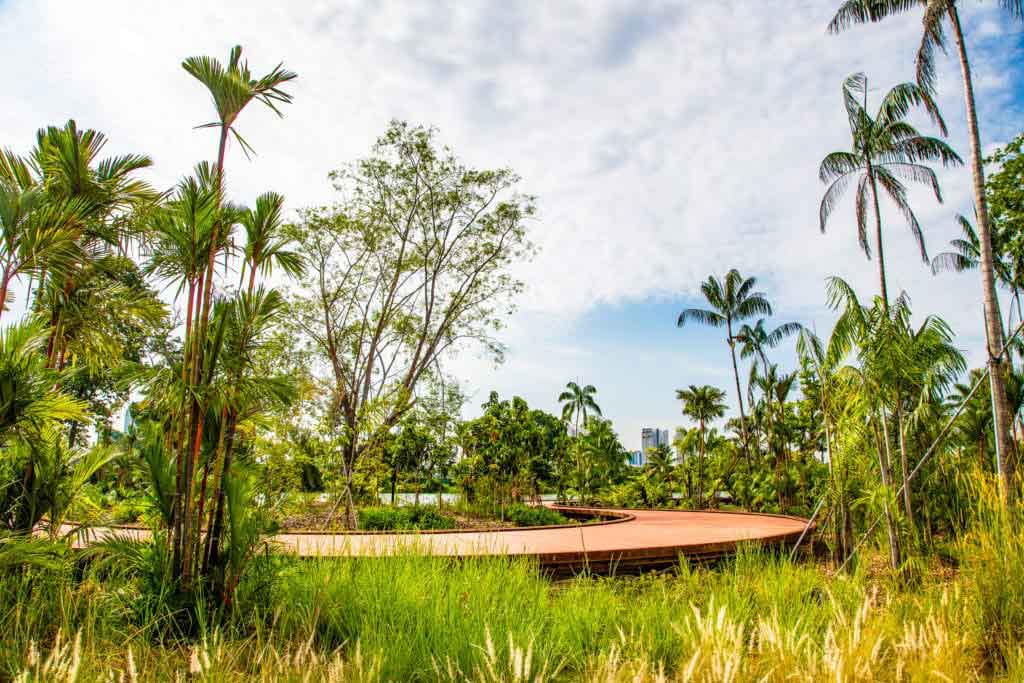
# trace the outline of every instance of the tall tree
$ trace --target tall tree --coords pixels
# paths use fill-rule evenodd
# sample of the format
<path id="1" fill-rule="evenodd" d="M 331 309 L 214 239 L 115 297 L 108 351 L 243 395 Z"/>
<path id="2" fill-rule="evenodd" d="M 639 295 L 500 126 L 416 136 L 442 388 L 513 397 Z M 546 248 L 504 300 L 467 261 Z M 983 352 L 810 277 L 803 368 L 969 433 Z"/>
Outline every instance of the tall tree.
<path id="1" fill-rule="evenodd" d="M 845 0 L 828 26 L 830 33 L 838 33 L 854 25 L 880 21 L 890 16 L 917 9 L 923 9 L 922 38 L 916 60 L 917 84 L 927 92 L 933 92 L 936 84 L 936 49 L 945 50 L 947 21 L 953 35 L 961 71 L 970 147 L 975 209 L 977 214 L 981 250 L 980 259 L 990 378 L 995 406 L 995 425 L 997 452 L 1001 460 L 998 464 L 1002 475 L 1002 495 L 1009 502 L 1013 491 L 1013 464 L 1007 457 L 1012 447 L 1010 428 L 1011 420 L 1002 365 L 1003 332 L 996 288 L 996 275 L 981 147 L 981 142 L 972 75 L 965 37 L 957 6 L 957 0 Z M 998 0 L 998 5 L 1010 15 L 1019 19 L 1024 18 L 1024 0 Z"/>
<path id="2" fill-rule="evenodd" d="M 758 316 L 769 316 L 772 312 L 771 306 L 764 293 L 755 290 L 757 282 L 755 277 L 743 278 L 737 269 L 731 269 L 726 275 L 723 282 L 711 275 L 701 286 L 701 290 L 709 306 L 707 309 L 693 308 L 685 309 L 678 315 L 677 326 L 682 328 L 689 319 L 713 328 L 726 328 L 726 340 L 730 351 L 740 416 L 740 423 L 743 446 L 749 472 L 751 465 L 750 447 L 742 391 L 740 385 L 735 346 L 738 338 L 734 335 L 734 324 Z"/>
<path id="3" fill-rule="evenodd" d="M 704 493 L 703 489 L 704 473 L 704 464 L 706 452 L 706 443 L 705 439 L 707 423 L 725 416 L 725 392 L 713 386 L 707 385 L 700 386 L 690 385 L 688 389 L 676 390 L 676 397 L 683 402 L 683 414 L 698 422 L 699 437 L 697 491 L 697 499 L 699 508 L 704 506 Z"/>
<path id="4" fill-rule="evenodd" d="M 801 331 L 802 327 L 799 323 L 792 322 L 779 325 L 769 332 L 765 326 L 766 320 L 760 317 L 753 326 L 744 323 L 738 331 L 736 337 L 741 344 L 740 357 L 744 359 L 755 356 L 760 360 L 763 369 L 767 369 L 769 365 L 766 350 L 775 348 L 786 338 Z"/>
<path id="5" fill-rule="evenodd" d="M 307 289 L 295 296 L 292 317 L 298 334 L 309 340 L 322 360 L 325 394 L 331 398 L 323 413 L 328 432 L 338 438 L 348 525 L 357 524 L 350 488 L 357 460 L 372 450 L 413 405 L 415 388 L 436 366 L 437 359 L 472 344 L 501 356 L 501 347 L 492 337 L 523 285 L 508 272 L 512 264 L 530 256 L 533 249 L 527 237 L 527 224 L 534 212 L 534 200 L 515 191 L 519 178 L 509 169 L 472 169 L 435 143 L 435 131 L 394 121 L 374 148 L 373 155 L 331 175 L 340 191 L 346 192 L 346 202 L 331 208 L 307 211 L 291 229 L 311 273 Z"/>
<path id="6" fill-rule="evenodd" d="M 198 529 L 198 520 L 193 520 L 192 503 L 192 473 L 197 467 L 202 444 L 206 401 L 204 386 L 213 375 L 216 359 L 203 356 L 209 347 L 207 336 L 211 316 L 216 257 L 228 244 L 227 235 L 240 216 L 235 210 L 223 206 L 225 157 L 229 136 L 233 136 L 247 155 L 253 150 L 235 127 L 238 117 L 251 101 L 261 102 L 281 117 L 278 105 L 290 103 L 292 98 L 281 87 L 298 76 L 279 64 L 264 76 L 254 79 L 246 61 L 242 60 L 242 48 L 236 45 L 230 52 L 227 68 L 214 58 L 206 56 L 189 57 L 182 62 L 183 69 L 206 87 L 214 103 L 217 119 L 199 128 L 219 128 L 216 164 L 212 171 L 213 214 L 205 263 L 187 305 L 191 320 L 186 323 L 183 404 L 189 405 L 187 425 L 188 440 L 183 444 L 184 469 L 179 464 L 179 496 L 181 503 L 173 532 L 175 574 L 181 576 L 185 585 L 189 583 L 199 537 L 186 539 L 189 527 Z"/>
<path id="7" fill-rule="evenodd" d="M 303 262 L 300 254 L 290 249 L 292 242 L 283 232 L 283 214 L 284 196 L 274 192 L 267 192 L 257 198 L 255 208 L 247 210 L 241 215 L 241 223 L 246 233 L 246 243 L 240 277 L 240 286 L 248 271 L 248 293 L 252 294 L 255 287 L 257 273 L 268 275 L 276 264 L 290 276 L 297 277 L 303 273 Z"/>
<path id="8" fill-rule="evenodd" d="M 917 243 L 923 260 L 929 262 L 921 226 L 908 202 L 906 181 L 924 184 L 930 187 L 939 203 L 942 197 L 936 174 L 924 161 L 939 161 L 945 166 L 962 164 L 962 160 L 947 144 L 936 138 L 923 136 L 905 120 L 913 106 L 924 106 L 944 130 L 944 125 L 926 89 L 912 83 L 903 83 L 887 91 L 874 118 L 869 114 L 867 107 L 868 79 L 862 72 L 850 76 L 843 82 L 842 93 L 852 135 L 852 150 L 831 152 L 822 161 L 819 172 L 820 180 L 828 185 L 819 208 L 820 229 L 824 234 L 829 218 L 848 187 L 856 181 L 856 218 L 859 244 L 869 259 L 872 251 L 868 239 L 868 212 L 869 198 L 874 220 L 874 238 L 877 256 L 881 297 L 885 307 L 889 301 L 885 266 L 879 186 L 902 213 Z"/>
<path id="9" fill-rule="evenodd" d="M 593 385 L 579 386 L 575 381 L 571 381 L 566 384 L 566 390 L 559 395 L 558 400 L 562 405 L 562 419 L 567 423 L 574 419 L 574 433 L 578 436 L 580 432 L 581 419 L 584 428 L 586 429 L 588 412 L 592 415 L 601 416 L 602 412 L 595 400 L 597 390 Z"/>

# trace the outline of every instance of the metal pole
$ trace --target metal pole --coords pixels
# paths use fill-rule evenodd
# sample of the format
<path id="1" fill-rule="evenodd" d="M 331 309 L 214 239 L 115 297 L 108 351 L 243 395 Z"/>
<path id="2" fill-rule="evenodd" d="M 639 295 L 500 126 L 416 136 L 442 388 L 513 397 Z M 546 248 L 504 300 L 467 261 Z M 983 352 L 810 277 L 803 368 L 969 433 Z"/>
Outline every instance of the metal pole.
<path id="1" fill-rule="evenodd" d="M 790 555 L 790 561 L 794 558 L 796 552 L 815 520 L 825 501 L 827 496 L 823 496 L 814 510 L 810 519 L 795 544 Z"/>

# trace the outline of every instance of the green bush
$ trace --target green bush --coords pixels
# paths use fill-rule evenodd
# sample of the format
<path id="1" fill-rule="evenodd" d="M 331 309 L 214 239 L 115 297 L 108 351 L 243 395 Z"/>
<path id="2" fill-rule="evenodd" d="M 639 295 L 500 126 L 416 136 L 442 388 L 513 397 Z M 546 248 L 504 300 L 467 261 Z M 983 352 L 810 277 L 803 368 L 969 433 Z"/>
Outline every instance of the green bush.
<path id="1" fill-rule="evenodd" d="M 505 512 L 505 518 L 518 526 L 540 526 L 570 524 L 571 520 L 555 510 L 542 506 L 531 506 L 518 503 L 509 506 Z"/>
<path id="2" fill-rule="evenodd" d="M 423 530 L 450 529 L 456 526 L 455 522 L 452 518 L 441 513 L 436 507 L 424 505 L 412 505 L 398 507 L 380 506 L 359 509 L 359 524 L 361 529 L 372 530 Z"/>

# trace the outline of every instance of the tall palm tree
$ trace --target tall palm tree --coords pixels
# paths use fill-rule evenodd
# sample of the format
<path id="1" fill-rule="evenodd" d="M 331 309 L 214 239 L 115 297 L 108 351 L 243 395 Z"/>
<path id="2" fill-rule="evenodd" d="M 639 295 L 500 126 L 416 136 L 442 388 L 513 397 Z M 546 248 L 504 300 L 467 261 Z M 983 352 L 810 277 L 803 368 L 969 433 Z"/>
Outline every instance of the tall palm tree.
<path id="1" fill-rule="evenodd" d="M 562 419 L 567 422 L 575 418 L 575 433 L 578 437 L 581 422 L 586 427 L 588 413 L 599 416 L 603 415 L 595 399 L 597 389 L 592 384 L 581 387 L 575 382 L 569 381 L 566 386 L 566 390 L 559 395 L 558 401 L 563 404 Z"/>
<path id="2" fill-rule="evenodd" d="M 718 328 L 725 327 L 727 335 L 726 340 L 730 350 L 740 416 L 741 435 L 749 473 L 751 466 L 750 454 L 745 412 L 739 378 L 735 347 L 737 340 L 733 328 L 735 323 L 758 316 L 769 316 L 772 312 L 771 306 L 764 293 L 755 290 L 757 282 L 755 277 L 743 278 L 737 269 L 731 269 L 726 275 L 723 282 L 711 275 L 701 286 L 701 290 L 710 308 L 705 309 L 691 308 L 683 310 L 678 316 L 677 326 L 681 328 L 690 319 L 710 327 Z"/>
<path id="3" fill-rule="evenodd" d="M 704 506 L 704 493 L 703 488 L 706 426 L 708 422 L 721 418 L 725 415 L 725 392 L 716 387 L 708 385 L 699 386 L 690 385 L 688 389 L 676 390 L 676 397 L 683 402 L 683 414 L 688 417 L 698 422 L 699 438 L 698 464 L 697 500 L 700 507 Z"/>
<path id="4" fill-rule="evenodd" d="M 927 91 L 914 83 L 903 83 L 892 88 L 884 97 L 875 117 L 870 116 L 867 109 L 868 78 L 862 73 L 855 73 L 843 82 L 842 93 L 852 135 L 852 150 L 831 152 L 822 161 L 819 172 L 820 180 L 828 185 L 819 208 L 820 230 L 824 233 L 829 218 L 848 187 L 856 180 L 856 217 L 859 244 L 869 259 L 872 253 L 868 237 L 868 206 L 870 198 L 873 217 L 881 296 L 886 308 L 889 300 L 886 277 L 879 196 L 879 186 L 902 213 L 917 243 L 923 260 L 928 263 L 928 255 L 920 225 L 908 202 L 906 181 L 924 184 L 930 187 L 939 203 L 942 197 L 936 174 L 923 161 L 939 161 L 945 166 L 963 164 L 960 158 L 944 141 L 922 135 L 905 120 L 913 106 L 925 106 L 939 123 L 944 127 Z"/>
<path id="5" fill-rule="evenodd" d="M 293 97 L 281 87 L 298 77 L 295 73 L 284 69 L 281 62 L 267 74 L 259 78 L 253 78 L 247 62 L 241 59 L 242 46 L 234 46 L 230 52 L 227 69 L 215 58 L 204 56 L 189 57 L 181 63 L 184 70 L 203 84 L 211 94 L 218 120 L 198 126 L 202 128 L 219 128 L 219 137 L 216 167 L 216 182 L 219 188 L 223 188 L 224 163 L 228 137 L 233 136 L 247 155 L 254 150 L 241 135 L 235 126 L 238 117 L 246 106 L 253 101 L 261 102 L 279 116 L 284 117 L 277 105 L 290 103 Z M 208 318 L 216 252 L 210 251 L 203 297 L 200 334 L 204 337 Z M 216 245 L 219 236 L 215 230 L 212 242 Z"/>
<path id="6" fill-rule="evenodd" d="M 247 292 L 252 295 L 257 272 L 269 274 L 275 263 L 288 274 L 294 277 L 301 275 L 303 268 L 302 256 L 297 252 L 289 250 L 291 240 L 282 234 L 284 197 L 278 193 L 268 192 L 257 197 L 255 209 L 246 210 L 240 220 L 246 232 L 247 239 L 243 264 L 240 275 L 240 285 L 248 270 L 249 279 Z"/>
<path id="7" fill-rule="evenodd" d="M 977 213 L 980 242 L 980 268 L 982 277 L 984 310 L 988 347 L 988 363 L 995 406 L 996 443 L 1004 497 L 1008 502 L 1012 496 L 1013 464 L 1007 455 L 1012 447 L 1010 432 L 1011 418 L 1007 401 L 1005 379 L 1001 370 L 1003 339 L 1000 310 L 996 289 L 996 274 L 992 243 L 978 120 L 970 62 L 956 0 L 845 0 L 828 26 L 830 33 L 838 33 L 854 25 L 880 21 L 890 16 L 919 8 L 924 10 L 922 21 L 923 34 L 916 60 L 917 83 L 929 93 L 934 91 L 937 76 L 935 67 L 936 49 L 946 50 L 946 21 L 956 44 L 961 72 L 969 137 L 975 208 Z M 1024 20 L 1024 0 L 998 0 L 999 6 L 1013 17 Z"/>
<path id="8" fill-rule="evenodd" d="M 291 95 L 282 89 L 284 85 L 298 76 L 279 64 L 267 74 L 259 78 L 253 78 L 247 62 L 242 60 L 242 48 L 236 45 L 230 52 L 227 68 L 214 58 L 206 56 L 191 57 L 184 60 L 181 67 L 208 89 L 214 102 L 217 119 L 199 127 L 220 129 L 214 179 L 217 214 L 214 221 L 205 267 L 196 286 L 197 301 L 193 322 L 186 327 L 190 333 L 186 338 L 183 374 L 188 380 L 183 393 L 183 404 L 190 403 L 186 452 L 191 453 L 183 482 L 187 492 L 181 512 L 183 517 L 175 527 L 173 544 L 175 573 L 188 585 L 190 568 L 194 563 L 193 554 L 198 543 L 198 534 L 186 543 L 186 526 L 193 524 L 190 517 L 191 480 L 187 473 L 197 465 L 202 441 L 205 408 L 202 387 L 204 377 L 213 377 L 213 362 L 205 363 L 204 352 L 209 347 L 207 335 L 210 318 L 216 257 L 227 233 L 237 218 L 232 212 L 221 212 L 224 183 L 224 162 L 228 138 L 232 135 L 248 156 L 252 148 L 235 127 L 239 115 L 251 101 L 260 102 L 282 117 L 278 105 L 292 102 Z M 189 385 L 197 389 L 188 392 Z"/>
<path id="9" fill-rule="evenodd" d="M 765 326 L 766 320 L 760 317 L 753 326 L 744 323 L 738 331 L 736 337 L 741 344 L 740 355 L 742 360 L 756 355 L 765 370 L 769 365 L 765 350 L 776 348 L 785 338 L 802 331 L 802 326 L 798 323 L 793 322 L 780 324 L 773 330 L 769 332 Z"/>

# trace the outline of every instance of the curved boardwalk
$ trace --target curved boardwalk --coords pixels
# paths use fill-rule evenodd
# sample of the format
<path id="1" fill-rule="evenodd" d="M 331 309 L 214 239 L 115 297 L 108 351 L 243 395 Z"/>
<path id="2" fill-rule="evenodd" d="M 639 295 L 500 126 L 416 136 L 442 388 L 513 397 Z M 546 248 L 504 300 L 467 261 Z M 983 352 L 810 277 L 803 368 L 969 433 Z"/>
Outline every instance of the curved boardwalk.
<path id="1" fill-rule="evenodd" d="M 806 519 L 773 515 L 715 512 L 625 510 L 589 510 L 577 508 L 557 508 L 569 514 L 616 513 L 624 517 L 603 523 L 564 527 L 435 533 L 283 533 L 273 539 L 284 549 L 305 557 L 324 556 L 380 556 L 408 550 L 442 556 L 477 556 L 492 555 L 535 557 L 544 569 L 557 574 L 566 574 L 586 568 L 597 572 L 624 571 L 662 568 L 675 564 L 681 555 L 692 561 L 706 562 L 732 554 L 739 542 L 750 541 L 769 546 L 791 546 L 805 529 Z M 141 529 L 93 529 L 93 537 L 114 533 L 145 534 Z"/>

